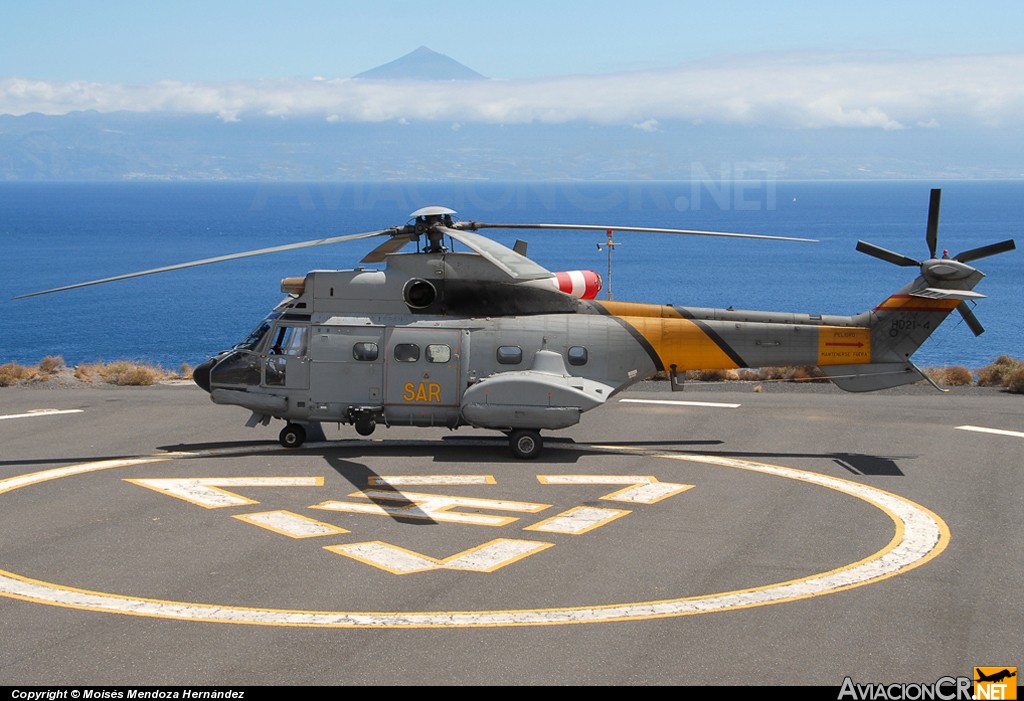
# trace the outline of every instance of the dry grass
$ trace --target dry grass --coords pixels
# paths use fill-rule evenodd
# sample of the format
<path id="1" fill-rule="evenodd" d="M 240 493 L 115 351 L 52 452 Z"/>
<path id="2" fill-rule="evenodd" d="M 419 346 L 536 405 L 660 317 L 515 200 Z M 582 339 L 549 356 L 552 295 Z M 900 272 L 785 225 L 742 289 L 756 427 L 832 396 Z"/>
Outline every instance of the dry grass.
<path id="1" fill-rule="evenodd" d="M 42 359 L 38 365 L 38 371 L 43 377 L 48 378 L 64 369 L 66 365 L 62 356 L 47 356 Z"/>
<path id="2" fill-rule="evenodd" d="M 162 370 L 154 366 L 141 365 L 123 361 L 117 361 L 104 366 L 99 371 L 100 376 L 106 383 L 122 386 L 145 386 L 154 384 L 160 377 Z"/>
<path id="3" fill-rule="evenodd" d="M 13 363 L 0 365 L 0 387 L 10 386 L 33 380 L 38 374 L 35 369 Z"/>
<path id="4" fill-rule="evenodd" d="M 74 372 L 74 377 L 79 380 L 85 382 L 92 383 L 96 381 L 100 378 L 100 371 L 103 365 L 99 363 L 90 363 L 88 364 L 81 364 L 75 367 Z"/>
<path id="5" fill-rule="evenodd" d="M 755 381 L 761 378 L 756 369 L 742 368 L 738 369 L 696 370 L 685 371 L 684 379 L 688 381 L 719 382 L 738 381 Z"/>
<path id="6" fill-rule="evenodd" d="M 772 367 L 760 368 L 758 372 L 758 379 L 770 381 L 815 382 L 823 382 L 828 380 L 820 369 L 814 366 L 797 366 L 795 367 Z"/>
<path id="7" fill-rule="evenodd" d="M 974 370 L 962 366 L 940 367 L 924 369 L 925 374 L 938 384 L 949 386 L 965 386 L 1000 387 L 1012 393 L 1024 393 L 1024 361 L 1007 356 L 1000 356 L 993 364 Z M 828 382 L 827 378 L 821 370 L 813 365 L 792 367 L 764 367 L 756 369 L 708 370 L 691 370 L 681 374 L 683 381 L 723 382 L 727 381 L 768 382 Z M 669 379 L 669 372 L 658 374 L 658 379 Z M 760 384 L 754 388 L 755 393 L 764 389 Z"/>
<path id="8" fill-rule="evenodd" d="M 957 386 L 970 386 L 974 380 L 974 375 L 970 369 L 962 366 L 951 366 L 953 367 L 929 368 L 925 368 L 923 371 L 926 375 L 938 384 L 942 385 Z"/>
<path id="9" fill-rule="evenodd" d="M 722 382 L 729 379 L 729 371 L 721 369 L 715 370 L 695 370 L 687 371 L 684 375 L 685 380 L 693 381 L 714 382 Z"/>
<path id="10" fill-rule="evenodd" d="M 998 357 L 994 363 L 978 370 L 978 385 L 985 386 L 1003 387 L 1014 393 L 1024 393 L 1024 362 L 1006 355 Z"/>
<path id="11" fill-rule="evenodd" d="M 122 360 L 109 363 L 82 363 L 69 370 L 62 356 L 46 356 L 35 367 L 12 363 L 0 364 L 0 387 L 29 383 L 53 381 L 71 375 L 78 381 L 92 384 L 103 383 L 124 386 L 144 386 L 167 380 L 191 380 L 193 368 L 187 363 L 181 364 L 177 371 L 166 370 L 159 365 Z M 991 364 L 973 371 L 963 366 L 928 368 L 924 372 L 937 383 L 952 386 L 969 386 L 1000 387 L 1012 393 L 1024 394 L 1024 361 L 1003 355 Z M 688 371 L 683 374 L 684 380 L 710 382 L 751 381 L 823 382 L 828 380 L 817 367 L 811 366 L 793 367 L 770 367 L 751 369 Z M 659 374 L 659 378 L 668 379 L 668 372 Z"/>
<path id="12" fill-rule="evenodd" d="M 164 380 L 191 379 L 193 369 L 187 364 L 182 364 L 177 372 L 169 371 L 158 365 L 128 361 L 117 361 L 109 363 L 82 363 L 69 370 L 62 356 L 46 356 L 34 367 L 14 363 L 0 364 L 0 387 L 33 382 L 57 381 L 61 378 L 71 376 L 77 381 L 91 384 L 104 383 L 122 386 L 140 386 L 151 385 Z"/>

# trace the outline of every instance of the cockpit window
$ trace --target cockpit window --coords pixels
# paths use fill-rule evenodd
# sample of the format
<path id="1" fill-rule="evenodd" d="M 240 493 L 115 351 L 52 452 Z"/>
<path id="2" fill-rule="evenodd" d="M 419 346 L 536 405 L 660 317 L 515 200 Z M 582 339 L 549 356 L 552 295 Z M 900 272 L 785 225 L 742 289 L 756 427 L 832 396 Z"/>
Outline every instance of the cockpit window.
<path id="1" fill-rule="evenodd" d="M 267 333 L 271 326 L 269 322 L 264 321 L 253 330 L 246 339 L 234 346 L 233 349 L 242 350 L 254 350 L 259 343 Z"/>
<path id="2" fill-rule="evenodd" d="M 302 356 L 306 355 L 306 340 L 308 327 L 302 326 L 286 326 L 282 325 L 275 330 L 272 345 L 267 351 L 272 354 L 294 356 Z"/>

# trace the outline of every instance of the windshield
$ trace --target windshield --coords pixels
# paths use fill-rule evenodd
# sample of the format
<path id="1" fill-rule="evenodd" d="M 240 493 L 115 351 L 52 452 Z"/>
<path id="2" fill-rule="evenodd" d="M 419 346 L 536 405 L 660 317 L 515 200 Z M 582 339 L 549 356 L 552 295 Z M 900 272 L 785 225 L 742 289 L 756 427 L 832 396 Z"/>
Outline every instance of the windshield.
<path id="1" fill-rule="evenodd" d="M 248 350 L 254 350 L 270 328 L 271 322 L 280 315 L 275 313 L 270 315 L 266 318 L 241 342 L 232 347 L 233 349 Z"/>

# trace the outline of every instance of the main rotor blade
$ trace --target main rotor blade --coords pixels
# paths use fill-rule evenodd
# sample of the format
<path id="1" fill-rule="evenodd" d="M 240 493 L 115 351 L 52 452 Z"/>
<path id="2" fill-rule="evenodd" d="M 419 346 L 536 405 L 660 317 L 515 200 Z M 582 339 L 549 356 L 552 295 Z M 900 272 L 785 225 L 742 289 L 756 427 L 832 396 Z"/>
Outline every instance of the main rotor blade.
<path id="1" fill-rule="evenodd" d="M 903 255 L 863 241 L 857 241 L 856 250 L 902 267 L 920 266 L 920 262 Z"/>
<path id="2" fill-rule="evenodd" d="M 975 336 L 979 336 L 984 332 L 984 328 L 965 301 L 962 301 L 958 304 L 957 309 L 960 313 Z"/>
<path id="3" fill-rule="evenodd" d="M 645 232 L 724 237 L 744 238 L 806 242 L 819 242 L 815 239 L 795 237 L 708 231 L 644 227 L 630 227 L 595 225 L 561 224 L 495 224 L 469 221 L 471 222 L 458 222 L 453 225 L 456 229 L 474 231 L 486 228 L 526 229 L 579 230 L 605 231 L 609 230 L 629 232 Z"/>
<path id="4" fill-rule="evenodd" d="M 384 261 L 387 255 L 396 252 L 412 241 L 417 239 L 415 236 L 411 237 L 408 235 L 395 235 L 378 246 L 365 256 L 360 262 L 365 263 L 376 263 Z"/>
<path id="5" fill-rule="evenodd" d="M 930 253 L 930 258 L 935 258 L 937 247 L 937 234 L 939 219 L 939 214 L 941 189 L 932 189 L 930 195 L 928 219 L 926 234 L 926 239 Z"/>
<path id="6" fill-rule="evenodd" d="M 89 286 L 165 272 L 260 255 L 342 242 L 396 233 L 398 229 L 393 228 L 389 229 L 319 239 L 271 247 L 244 252 L 219 256 L 126 274 L 74 284 L 16 296 L 11 299 L 20 299 Z"/>
<path id="7" fill-rule="evenodd" d="M 439 225 L 437 229 L 476 252 L 510 277 L 517 280 L 531 280 L 552 277 L 552 273 L 532 260 L 511 249 L 495 241 L 484 236 Z"/>
<path id="8" fill-rule="evenodd" d="M 965 263 L 974 260 L 1012 250 L 1016 248 L 1014 240 L 1006 240 L 1001 242 L 984 246 L 966 251 L 954 256 L 955 260 Z"/>

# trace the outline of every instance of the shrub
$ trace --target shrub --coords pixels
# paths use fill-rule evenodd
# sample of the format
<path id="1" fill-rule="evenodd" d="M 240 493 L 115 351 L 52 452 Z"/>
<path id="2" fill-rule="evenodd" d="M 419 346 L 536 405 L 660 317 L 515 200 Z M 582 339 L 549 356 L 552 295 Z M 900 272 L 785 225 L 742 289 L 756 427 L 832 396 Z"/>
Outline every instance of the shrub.
<path id="1" fill-rule="evenodd" d="M 994 363 L 978 370 L 978 384 L 982 386 L 1007 387 L 1011 377 L 1024 368 L 1024 362 L 1005 355 L 998 357 Z"/>
<path id="2" fill-rule="evenodd" d="M 967 368 L 962 366 L 951 366 L 953 367 L 928 368 L 924 370 L 925 374 L 937 383 L 955 386 L 967 386 L 972 384 L 974 379 L 973 373 Z"/>
<path id="3" fill-rule="evenodd" d="M 75 367 L 74 372 L 75 378 L 81 381 L 90 383 L 95 382 L 100 375 L 103 365 L 98 363 L 92 363 L 90 364 L 80 364 Z"/>
<path id="4" fill-rule="evenodd" d="M 1024 394 L 1024 363 L 1022 366 L 1011 372 L 1007 378 L 1004 386 L 1012 393 L 1017 393 Z"/>
<path id="5" fill-rule="evenodd" d="M 65 362 L 62 356 L 46 356 L 39 362 L 38 367 L 39 372 L 44 378 L 48 378 L 62 369 L 65 368 Z"/>
<path id="6" fill-rule="evenodd" d="M 136 364 L 126 361 L 116 361 L 101 368 L 99 374 L 107 383 L 122 386 L 144 386 L 151 385 L 166 375 L 160 367 Z"/>
<path id="7" fill-rule="evenodd" d="M 11 362 L 0 366 L 0 386 L 9 386 L 17 384 L 23 381 L 34 379 L 38 374 L 36 370 L 16 363 Z"/>
<path id="8" fill-rule="evenodd" d="M 804 382 L 809 381 L 816 382 L 825 381 L 826 377 L 822 371 L 815 366 L 802 366 L 791 368 L 789 375 L 787 379 L 794 381 Z"/>
<path id="9" fill-rule="evenodd" d="M 709 370 L 691 371 L 687 373 L 687 379 L 691 379 L 699 381 L 710 382 L 720 382 L 728 379 L 728 371 L 721 369 L 714 370 Z"/>
<path id="10" fill-rule="evenodd" d="M 814 366 L 797 366 L 795 367 L 770 367 L 760 368 L 758 372 L 758 379 L 765 380 L 777 380 L 802 382 L 811 381 L 824 381 L 827 379 L 822 371 Z"/>

